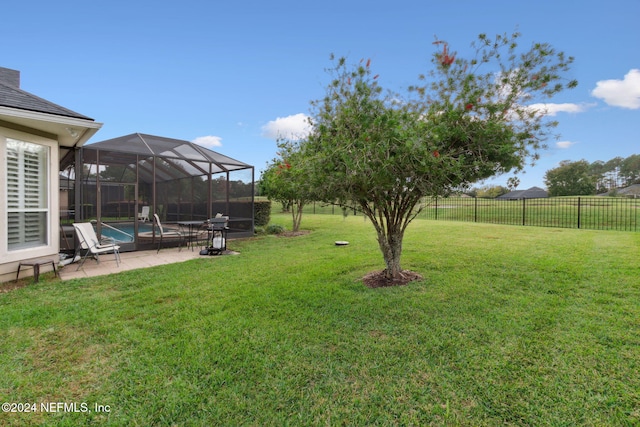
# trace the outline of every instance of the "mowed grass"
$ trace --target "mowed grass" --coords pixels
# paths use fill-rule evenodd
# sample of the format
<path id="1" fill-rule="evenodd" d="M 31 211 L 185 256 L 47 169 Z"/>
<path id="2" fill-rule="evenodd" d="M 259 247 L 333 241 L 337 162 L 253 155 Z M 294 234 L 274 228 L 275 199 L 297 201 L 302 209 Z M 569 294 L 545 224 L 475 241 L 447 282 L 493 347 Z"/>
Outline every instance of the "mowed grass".
<path id="1" fill-rule="evenodd" d="M 425 279 L 403 287 L 368 289 L 358 280 L 366 273 L 384 267 L 372 227 L 360 217 L 304 216 L 302 227 L 312 232 L 295 238 L 268 236 L 228 243 L 239 256 L 207 257 L 183 263 L 64 283 L 52 278 L 0 295 L 0 394 L 6 402 L 85 402 L 91 413 L 0 413 L 0 425 L 286 425 L 497 425 L 620 426 L 640 424 L 640 233 L 553 229 L 417 220 L 409 228 L 404 242 L 403 267 L 421 273 Z M 289 216 L 274 215 L 274 222 L 289 226 Z M 95 404 L 109 406 L 110 412 L 94 412 Z M 336 247 L 334 240 L 349 240 L 349 246 Z"/>
<path id="2" fill-rule="evenodd" d="M 640 200 L 636 199 L 589 196 L 576 197 L 572 196 L 519 200 L 483 199 L 452 197 L 425 200 L 420 206 L 422 210 L 417 217 L 421 219 L 474 222 L 498 224 L 587 229 L 600 230 L 640 231 Z M 316 202 L 305 206 L 306 213 L 342 215 L 342 209 L 337 206 Z M 349 215 L 354 211 L 348 211 Z"/>

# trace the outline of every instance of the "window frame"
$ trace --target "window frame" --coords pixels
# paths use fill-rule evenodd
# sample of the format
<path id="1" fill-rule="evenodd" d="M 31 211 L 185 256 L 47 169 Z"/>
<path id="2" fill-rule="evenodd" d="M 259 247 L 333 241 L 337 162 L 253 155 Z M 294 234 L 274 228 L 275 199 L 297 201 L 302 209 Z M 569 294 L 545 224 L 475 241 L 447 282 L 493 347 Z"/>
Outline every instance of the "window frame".
<path id="1" fill-rule="evenodd" d="M 11 129 L 0 127 L 0 164 L 2 168 L 0 179 L 0 258 L 8 262 L 17 261 L 33 257 L 47 256 L 57 253 L 59 249 L 59 204 L 58 197 L 54 192 L 59 190 L 58 173 L 59 145 L 57 141 L 36 135 Z M 8 191 L 8 140 L 15 140 L 46 147 L 48 151 L 48 157 L 45 161 L 46 171 L 44 177 L 46 181 L 44 187 L 45 208 L 35 209 L 41 211 L 45 211 L 45 244 L 29 247 L 9 249 L 9 213 L 13 210 L 9 208 Z M 35 211 L 30 207 L 27 211 Z"/>
<path id="2" fill-rule="evenodd" d="M 48 219 L 51 214 L 50 209 L 48 185 L 49 179 L 49 159 L 51 150 L 49 146 L 11 138 L 5 138 L 7 157 L 6 163 L 7 211 L 8 252 L 24 249 L 29 249 L 49 245 L 49 223 Z"/>

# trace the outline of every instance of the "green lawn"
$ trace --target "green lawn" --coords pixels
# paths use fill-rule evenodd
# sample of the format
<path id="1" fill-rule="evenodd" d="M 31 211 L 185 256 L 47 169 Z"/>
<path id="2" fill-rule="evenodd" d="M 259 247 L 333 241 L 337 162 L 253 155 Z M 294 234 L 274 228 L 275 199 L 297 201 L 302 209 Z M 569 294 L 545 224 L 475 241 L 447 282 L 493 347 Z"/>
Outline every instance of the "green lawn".
<path id="1" fill-rule="evenodd" d="M 48 275 L 39 283 L 0 295 L 0 393 L 3 402 L 37 403 L 38 413 L 0 413 L 0 425 L 256 425 L 482 425 L 632 426 L 640 423 L 640 233 L 575 230 L 418 220 L 410 226 L 404 243 L 403 267 L 421 273 L 425 279 L 403 287 L 368 289 L 358 281 L 364 274 L 383 267 L 372 227 L 360 217 L 305 215 L 302 226 L 312 233 L 292 238 L 269 236 L 228 243 L 240 256 L 214 257 L 98 278 L 61 282 Z M 89 413 L 42 413 L 42 402 L 86 403 Z M 273 222 L 290 225 L 289 216 L 274 215 Z M 96 413 L 93 405 L 109 406 L 110 412 Z M 334 240 L 349 240 L 350 246 L 336 247 Z"/>

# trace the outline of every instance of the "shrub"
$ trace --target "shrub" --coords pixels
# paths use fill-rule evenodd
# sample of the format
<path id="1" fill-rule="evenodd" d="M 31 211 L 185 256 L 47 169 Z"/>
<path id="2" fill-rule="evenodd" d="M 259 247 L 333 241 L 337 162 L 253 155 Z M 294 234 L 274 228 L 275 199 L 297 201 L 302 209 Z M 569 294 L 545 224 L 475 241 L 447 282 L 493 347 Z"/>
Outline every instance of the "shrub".
<path id="1" fill-rule="evenodd" d="M 254 223 L 256 227 L 263 227 L 267 225 L 270 220 L 271 206 L 271 200 L 255 200 L 254 203 Z"/>
<path id="2" fill-rule="evenodd" d="M 266 233 L 269 234 L 280 234 L 284 232 L 285 230 L 283 226 L 276 224 L 272 224 L 266 227 Z"/>

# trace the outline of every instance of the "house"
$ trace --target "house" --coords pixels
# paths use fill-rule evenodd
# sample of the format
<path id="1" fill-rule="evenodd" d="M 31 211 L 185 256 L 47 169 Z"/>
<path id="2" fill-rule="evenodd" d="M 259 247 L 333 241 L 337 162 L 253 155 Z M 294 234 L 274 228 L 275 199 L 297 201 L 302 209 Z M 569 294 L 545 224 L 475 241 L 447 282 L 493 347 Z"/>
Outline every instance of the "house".
<path id="1" fill-rule="evenodd" d="M 610 190 L 604 193 L 598 194 L 598 196 L 614 196 L 619 197 L 640 198 L 640 184 L 633 184 L 629 186 L 624 188 L 618 188 Z"/>
<path id="2" fill-rule="evenodd" d="M 640 195 L 640 184 L 633 184 L 629 186 L 621 189 L 618 189 L 617 193 L 618 195 L 633 198 L 638 198 Z"/>
<path id="3" fill-rule="evenodd" d="M 0 171 L 0 223 L 0 282 L 14 279 L 20 262 L 43 257 L 57 259 L 59 250 L 60 208 L 59 197 L 60 193 L 59 172 L 61 159 L 75 156 L 76 149 L 86 143 L 103 125 L 92 119 L 20 89 L 20 71 L 0 67 Z M 31 270 L 27 269 L 25 274 L 31 274 Z"/>
<path id="4" fill-rule="evenodd" d="M 535 198 L 548 198 L 548 192 L 541 188 L 535 186 L 525 190 L 515 190 L 497 197 L 495 199 L 510 200 L 532 199 Z"/>

